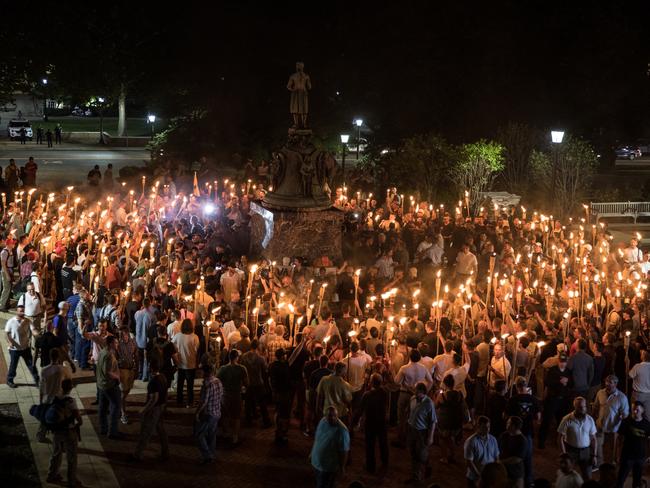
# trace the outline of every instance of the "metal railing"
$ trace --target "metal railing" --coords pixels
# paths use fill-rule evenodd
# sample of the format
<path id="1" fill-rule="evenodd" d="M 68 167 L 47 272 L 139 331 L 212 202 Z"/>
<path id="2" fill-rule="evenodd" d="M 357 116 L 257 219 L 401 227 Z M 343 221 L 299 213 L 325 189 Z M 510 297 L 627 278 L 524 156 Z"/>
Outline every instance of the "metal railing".
<path id="1" fill-rule="evenodd" d="M 597 223 L 600 218 L 612 217 L 631 217 L 634 221 L 635 224 L 638 217 L 643 216 L 643 217 L 650 216 L 650 202 L 631 202 L 600 202 L 596 203 L 592 202 L 590 205 L 591 214 L 595 216 Z"/>

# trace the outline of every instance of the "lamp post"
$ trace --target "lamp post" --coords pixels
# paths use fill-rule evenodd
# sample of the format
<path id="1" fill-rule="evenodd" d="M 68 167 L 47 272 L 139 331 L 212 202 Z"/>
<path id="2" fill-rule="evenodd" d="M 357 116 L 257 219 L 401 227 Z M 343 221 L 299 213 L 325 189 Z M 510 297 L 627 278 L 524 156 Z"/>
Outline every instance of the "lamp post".
<path id="1" fill-rule="evenodd" d="M 564 136 L 564 131 L 556 130 L 551 130 L 551 140 L 553 144 L 554 151 L 553 152 L 553 173 L 551 185 L 552 185 L 552 191 L 553 201 L 556 202 L 556 182 L 558 170 L 559 162 L 559 147 L 563 140 Z"/>
<path id="2" fill-rule="evenodd" d="M 357 125 L 357 145 L 356 158 L 358 161 L 360 154 L 360 139 L 361 127 L 363 124 L 363 120 L 359 118 L 354 120 L 356 127 Z"/>
<path id="3" fill-rule="evenodd" d="M 100 121 L 100 131 L 99 144 L 104 145 L 106 144 L 104 137 L 103 130 L 103 105 L 105 101 L 106 100 L 102 97 L 97 97 L 98 107 L 99 107 Z"/>
<path id="4" fill-rule="evenodd" d="M 154 127 L 156 119 L 156 116 L 152 114 L 151 114 L 149 115 L 148 116 L 148 121 L 151 125 L 151 139 L 153 139 L 155 130 Z"/>
<path id="5" fill-rule="evenodd" d="M 48 120 L 48 118 L 46 110 L 47 108 L 47 89 L 48 81 L 47 77 L 42 79 L 43 89 L 44 98 L 43 101 L 43 119 L 46 123 Z"/>
<path id="6" fill-rule="evenodd" d="M 349 140 L 349 135 L 345 134 L 341 134 L 340 136 L 342 151 L 342 174 L 344 186 L 345 186 L 345 166 L 346 150 L 346 146 Z"/>

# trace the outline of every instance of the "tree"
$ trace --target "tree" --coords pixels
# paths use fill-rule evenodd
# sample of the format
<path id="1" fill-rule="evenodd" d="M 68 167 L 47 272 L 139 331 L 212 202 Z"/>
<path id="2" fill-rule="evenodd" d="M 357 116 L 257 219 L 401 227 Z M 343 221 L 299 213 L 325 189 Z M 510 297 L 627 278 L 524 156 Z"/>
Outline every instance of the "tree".
<path id="1" fill-rule="evenodd" d="M 500 128 L 497 133 L 497 141 L 504 146 L 504 169 L 500 177 L 508 192 L 522 194 L 526 192 L 530 183 L 531 167 L 531 155 L 534 149 L 538 147 L 541 140 L 540 132 L 526 124 L 516 123 L 510 123 L 505 126 Z"/>
<path id="2" fill-rule="evenodd" d="M 445 194 L 450 185 L 449 170 L 455 160 L 455 149 L 442 137 L 435 133 L 427 133 L 405 139 L 395 153 L 389 153 L 382 161 L 386 177 L 391 186 L 395 186 L 419 193 L 421 198 L 431 202 L 436 202 L 449 196 Z"/>
<path id="3" fill-rule="evenodd" d="M 459 191 L 470 191 L 470 206 L 473 212 L 477 210 L 481 200 L 480 193 L 490 189 L 496 177 L 504 168 L 504 147 L 500 144 L 493 141 L 480 140 L 474 143 L 462 145 L 459 150 L 459 158 L 451 173 L 452 180 L 456 183 Z"/>
<path id="4" fill-rule="evenodd" d="M 531 155 L 531 165 L 534 170 L 538 187 L 547 195 L 553 195 L 552 204 L 553 215 L 562 218 L 573 213 L 581 202 L 590 187 L 597 168 L 597 157 L 592 147 L 586 142 L 576 137 L 566 136 L 564 142 L 560 144 L 556 144 L 544 151 L 534 151 Z"/>

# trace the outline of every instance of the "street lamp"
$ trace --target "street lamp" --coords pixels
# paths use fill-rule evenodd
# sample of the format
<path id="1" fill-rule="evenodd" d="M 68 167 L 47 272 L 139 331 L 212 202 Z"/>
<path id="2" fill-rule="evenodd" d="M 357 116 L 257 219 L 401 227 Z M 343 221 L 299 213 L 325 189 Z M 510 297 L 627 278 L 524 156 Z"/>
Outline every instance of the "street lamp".
<path id="1" fill-rule="evenodd" d="M 97 97 L 98 107 L 99 107 L 100 119 L 100 134 L 99 143 L 103 145 L 107 144 L 106 143 L 104 138 L 103 129 L 103 105 L 105 101 L 106 100 L 102 97 Z"/>
<path id="2" fill-rule="evenodd" d="M 357 127 L 358 134 L 357 135 L 357 147 L 356 156 L 357 160 L 359 159 L 360 151 L 360 141 L 361 127 L 363 124 L 363 120 L 359 118 L 354 120 L 354 122 Z"/>
<path id="3" fill-rule="evenodd" d="M 345 186 L 345 164 L 346 150 L 346 146 L 349 140 L 349 135 L 345 134 L 340 134 L 340 138 L 342 145 L 342 174 L 344 186 Z"/>
<path id="4" fill-rule="evenodd" d="M 44 88 L 43 89 L 44 98 L 43 101 L 43 119 L 46 123 L 48 121 L 47 112 L 46 114 L 47 104 L 47 91 L 48 79 L 44 78 L 41 80 Z"/>
<path id="5" fill-rule="evenodd" d="M 553 155 L 553 169 L 552 190 L 553 202 L 557 202 L 556 195 L 556 190 L 557 176 L 559 164 L 559 147 L 563 140 L 564 136 L 564 131 L 558 130 L 551 130 L 551 140 L 554 148 Z"/>
<path id="6" fill-rule="evenodd" d="M 151 139 L 153 139 L 154 135 L 154 125 L 156 120 L 156 116 L 152 114 L 151 114 L 149 115 L 148 116 L 148 121 L 151 125 Z"/>

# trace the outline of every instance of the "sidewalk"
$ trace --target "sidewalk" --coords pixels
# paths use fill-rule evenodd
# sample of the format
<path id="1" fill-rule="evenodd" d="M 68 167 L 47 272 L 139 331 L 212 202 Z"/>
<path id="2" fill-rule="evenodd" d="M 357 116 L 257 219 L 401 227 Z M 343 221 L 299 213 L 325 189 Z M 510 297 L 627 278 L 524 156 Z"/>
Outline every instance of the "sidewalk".
<path id="1" fill-rule="evenodd" d="M 125 147 L 95 144 L 86 144 L 70 142 L 67 142 L 48 148 L 46 143 L 42 144 L 37 144 L 33 141 L 27 141 L 27 143 L 23 145 L 18 141 L 11 141 L 7 139 L 0 139 L 0 149 L 24 149 L 36 152 L 43 151 L 50 151 L 58 149 L 69 151 L 95 151 L 99 150 L 116 151 L 122 151 L 126 152 L 131 151 L 149 152 L 145 147 Z"/>
<path id="2" fill-rule="evenodd" d="M 119 486 L 92 423 L 84 413 L 82 399 L 91 397 L 95 398 L 96 389 L 94 381 L 86 383 L 78 383 L 72 392 L 77 402 L 78 407 L 82 410 L 83 424 L 81 428 L 81 440 L 79 444 L 78 465 L 78 479 L 86 486 L 106 488 L 114 488 Z M 46 483 L 49 460 L 52 450 L 52 445 L 36 442 L 36 434 L 39 424 L 37 420 L 29 414 L 29 410 L 32 405 L 39 402 L 39 391 L 33 382 L 32 376 L 27 369 L 25 363 L 20 360 L 15 381 L 19 388 L 13 389 L 6 385 L 6 376 L 0 377 L 0 404 L 17 404 L 27 433 L 40 480 L 43 487 L 53 487 L 62 485 Z M 9 365 L 9 357 L 6 336 L 3 331 L 0 335 L 0 346 L 7 365 Z M 146 390 L 140 382 L 134 388 L 134 393 L 141 393 Z M 0 320 L 3 330 L 8 315 L 3 313 Z M 89 375 L 84 372 L 75 375 L 75 379 Z M 62 466 L 62 474 L 65 479 L 65 460 Z M 10 483 L 6 486 L 15 486 Z"/>

